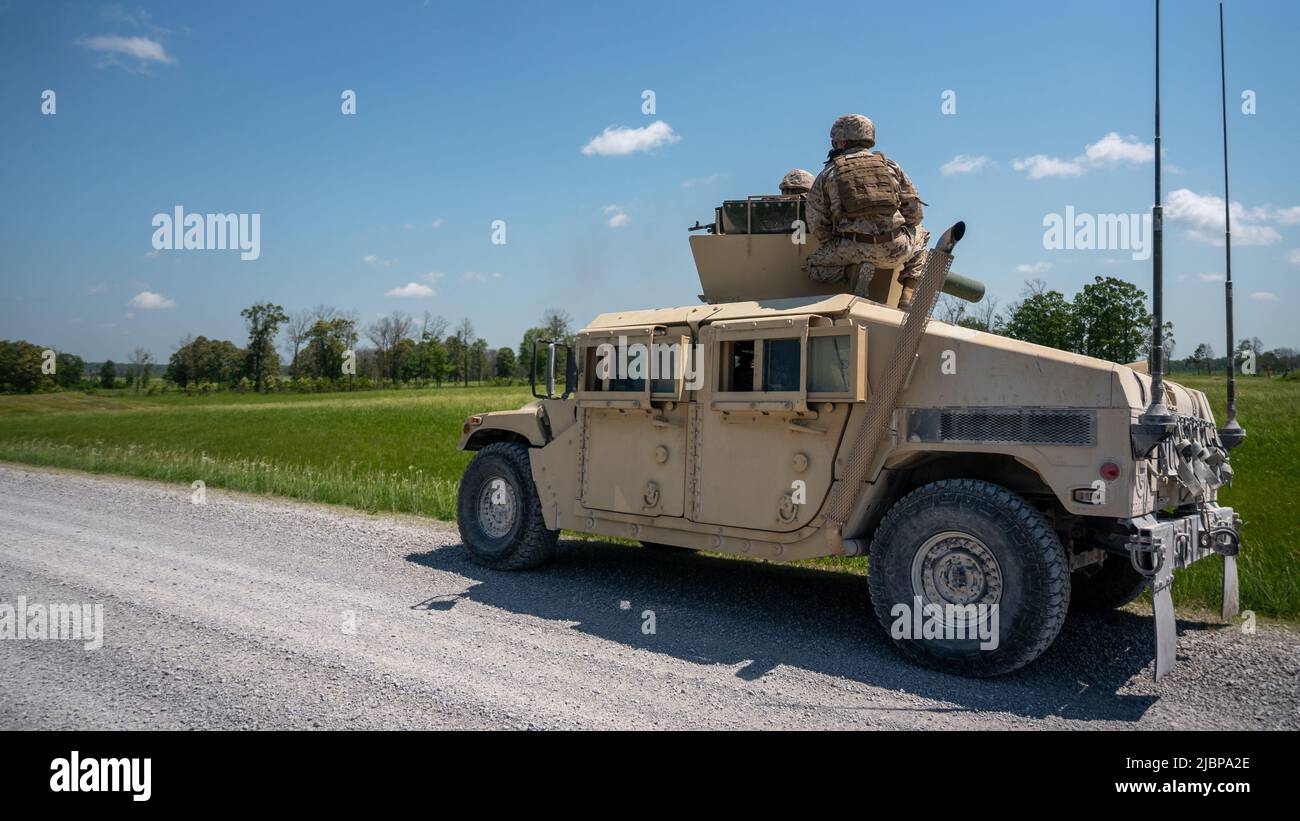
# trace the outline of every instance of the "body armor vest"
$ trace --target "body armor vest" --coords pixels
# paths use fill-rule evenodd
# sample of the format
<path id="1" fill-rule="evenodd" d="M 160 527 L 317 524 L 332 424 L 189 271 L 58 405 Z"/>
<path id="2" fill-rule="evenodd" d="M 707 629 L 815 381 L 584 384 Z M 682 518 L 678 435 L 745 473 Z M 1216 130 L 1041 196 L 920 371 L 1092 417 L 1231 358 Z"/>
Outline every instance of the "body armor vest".
<path id="1" fill-rule="evenodd" d="M 883 154 L 864 151 L 856 154 L 836 156 L 832 161 L 836 170 L 835 181 L 844 219 L 891 219 L 901 204 L 899 185 Z"/>

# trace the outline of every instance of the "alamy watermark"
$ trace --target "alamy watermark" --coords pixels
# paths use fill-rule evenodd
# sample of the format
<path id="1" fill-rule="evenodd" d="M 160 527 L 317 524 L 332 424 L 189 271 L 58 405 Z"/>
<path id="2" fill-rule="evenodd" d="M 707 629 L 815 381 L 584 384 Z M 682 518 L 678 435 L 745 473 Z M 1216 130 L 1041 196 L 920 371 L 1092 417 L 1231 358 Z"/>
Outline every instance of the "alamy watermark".
<path id="1" fill-rule="evenodd" d="M 1089 250 L 1130 251 L 1133 261 L 1149 260 L 1151 253 L 1152 214 L 1104 214 L 1076 213 L 1074 206 L 1067 206 L 1064 214 L 1050 213 L 1043 218 L 1043 247 L 1048 250 Z"/>
<path id="2" fill-rule="evenodd" d="M 894 620 L 890 629 L 891 636 L 896 640 L 942 640 L 979 639 L 981 650 L 996 650 L 999 644 L 999 604 L 944 604 L 924 603 L 919 597 L 914 597 L 911 605 L 900 602 L 892 607 L 890 613 Z"/>
<path id="3" fill-rule="evenodd" d="M 84 649 L 91 651 L 99 649 L 103 642 L 103 605 L 59 603 L 45 604 L 35 603 L 29 604 L 25 596 L 17 596 L 15 604 L 0 601 L 0 639 L 29 640 L 70 640 L 85 641 Z"/>
<path id="4" fill-rule="evenodd" d="M 702 389 L 704 376 L 698 364 L 703 362 L 703 345 L 684 346 L 679 343 L 628 343 L 627 336 L 620 336 L 617 345 L 610 343 L 600 343 L 596 349 L 596 378 L 601 379 L 674 379 L 683 376 L 688 390 Z M 693 355 L 687 354 L 693 349 Z"/>
<path id="5" fill-rule="evenodd" d="M 173 213 L 157 213 L 150 222 L 155 229 L 152 239 L 152 247 L 156 250 L 239 250 L 241 260 L 250 261 L 260 258 L 260 214 L 185 213 L 183 206 L 176 205 Z"/>
<path id="6" fill-rule="evenodd" d="M 151 796 L 151 758 L 109 758 L 81 757 L 79 751 L 73 749 L 67 757 L 59 757 L 52 760 L 50 765 L 51 775 L 49 784 L 51 792 L 119 792 L 130 793 L 134 802 L 148 801 Z"/>

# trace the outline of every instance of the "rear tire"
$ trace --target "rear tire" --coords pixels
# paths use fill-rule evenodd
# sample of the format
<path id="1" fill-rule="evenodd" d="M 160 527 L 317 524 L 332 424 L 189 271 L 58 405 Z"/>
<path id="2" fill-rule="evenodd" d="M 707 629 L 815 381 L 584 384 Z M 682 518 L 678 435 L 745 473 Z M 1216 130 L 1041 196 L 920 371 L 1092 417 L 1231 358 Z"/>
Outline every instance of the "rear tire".
<path id="1" fill-rule="evenodd" d="M 922 487 L 898 501 L 884 518 L 871 544 L 868 577 L 873 607 L 879 622 L 903 652 L 924 664 L 950 673 L 979 677 L 996 676 L 1019 669 L 1039 657 L 1055 639 L 1065 619 L 1070 597 L 1070 574 L 1066 554 L 1056 534 L 1042 515 L 1017 495 L 997 485 L 979 480 L 942 480 Z M 957 632 L 939 637 L 915 636 L 914 599 L 919 595 L 923 609 L 931 603 L 945 609 L 939 622 Z M 949 605 L 989 605 L 965 620 L 945 608 Z M 965 636 L 956 629 L 965 624 Z"/>
<path id="2" fill-rule="evenodd" d="M 520 570 L 538 567 L 553 558 L 560 531 L 547 529 L 542 513 L 542 507 L 531 475 L 528 447 L 520 443 L 500 442 L 489 445 L 478 452 L 463 475 L 458 492 L 457 522 L 462 541 L 472 560 L 486 567 L 503 570 Z"/>
<path id="3" fill-rule="evenodd" d="M 1101 612 L 1121 607 L 1135 600 L 1146 588 L 1146 578 L 1135 570 L 1127 556 L 1108 553 L 1101 564 L 1079 569 L 1071 575 L 1071 608 L 1079 612 Z"/>

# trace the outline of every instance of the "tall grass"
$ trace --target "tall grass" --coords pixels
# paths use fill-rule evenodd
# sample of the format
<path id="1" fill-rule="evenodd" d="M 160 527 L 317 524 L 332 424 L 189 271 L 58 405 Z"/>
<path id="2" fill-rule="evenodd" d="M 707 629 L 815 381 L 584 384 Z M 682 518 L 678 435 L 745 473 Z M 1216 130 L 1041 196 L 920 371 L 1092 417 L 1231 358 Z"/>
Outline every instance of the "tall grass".
<path id="1" fill-rule="evenodd" d="M 278 494 L 311 501 L 340 504 L 366 510 L 416 513 L 448 520 L 454 518 L 457 482 L 471 455 L 456 450 L 464 417 L 476 412 L 518 407 L 530 397 L 520 388 L 445 388 L 324 395 L 155 397 L 58 394 L 43 396 L 0 397 L 0 460 L 189 483 L 200 479 L 209 487 Z"/>
<path id="2" fill-rule="evenodd" d="M 134 445 L 80 447 L 37 440 L 0 443 L 0 459 L 36 465 L 78 469 L 95 473 L 121 474 L 157 480 L 189 483 L 201 481 L 207 486 L 292 497 L 308 501 L 344 505 L 368 511 L 412 512 L 446 520 L 455 518 L 457 480 L 428 474 L 412 465 L 404 471 L 380 472 L 360 469 L 356 463 L 275 462 L 237 457 L 212 457 L 202 453 L 158 449 Z"/>

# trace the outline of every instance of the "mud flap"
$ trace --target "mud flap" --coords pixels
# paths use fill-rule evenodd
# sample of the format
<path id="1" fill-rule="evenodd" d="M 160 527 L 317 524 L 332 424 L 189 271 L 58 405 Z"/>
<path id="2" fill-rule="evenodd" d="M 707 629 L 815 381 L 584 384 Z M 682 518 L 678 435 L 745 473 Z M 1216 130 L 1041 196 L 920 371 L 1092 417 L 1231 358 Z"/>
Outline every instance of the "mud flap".
<path id="1" fill-rule="evenodd" d="M 1235 555 L 1223 555 L 1223 578 L 1222 613 L 1223 621 L 1231 621 L 1236 619 L 1240 612 L 1239 599 L 1239 585 L 1237 567 L 1237 559 Z"/>
<path id="2" fill-rule="evenodd" d="M 1177 628 L 1171 590 L 1174 578 L 1175 558 L 1172 539 L 1162 539 L 1148 530 L 1140 532 L 1129 544 L 1130 558 L 1135 570 L 1147 578 L 1147 586 L 1152 598 L 1154 630 L 1154 679 L 1158 682 L 1173 669 L 1176 661 Z"/>
<path id="3" fill-rule="evenodd" d="M 1158 682 L 1173 669 L 1176 661 L 1177 631 L 1175 614 L 1171 592 L 1173 577 L 1172 567 L 1169 566 L 1150 580 L 1149 586 L 1152 592 L 1153 611 L 1155 631 L 1155 662 L 1154 679 Z"/>

